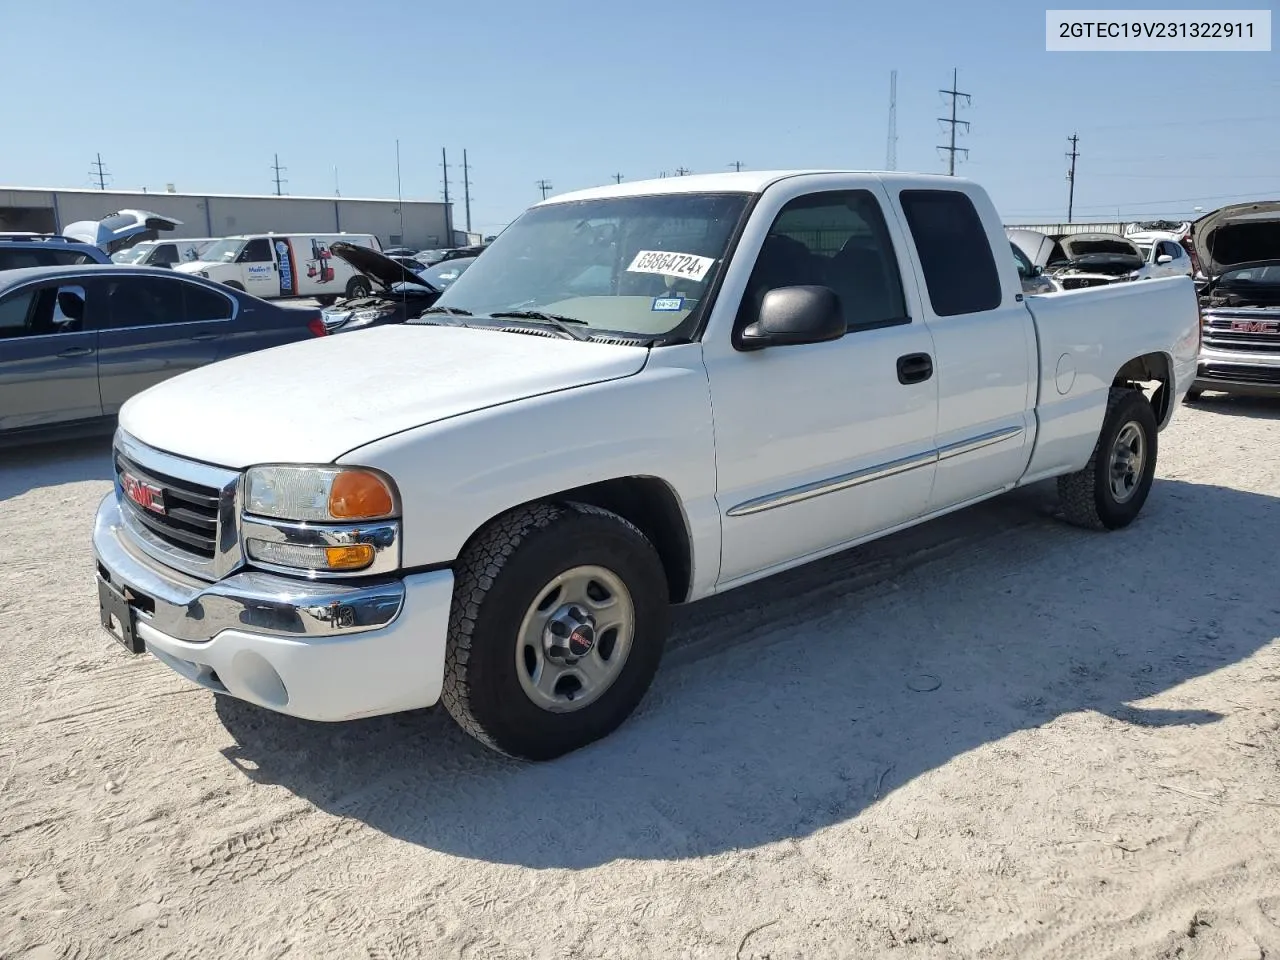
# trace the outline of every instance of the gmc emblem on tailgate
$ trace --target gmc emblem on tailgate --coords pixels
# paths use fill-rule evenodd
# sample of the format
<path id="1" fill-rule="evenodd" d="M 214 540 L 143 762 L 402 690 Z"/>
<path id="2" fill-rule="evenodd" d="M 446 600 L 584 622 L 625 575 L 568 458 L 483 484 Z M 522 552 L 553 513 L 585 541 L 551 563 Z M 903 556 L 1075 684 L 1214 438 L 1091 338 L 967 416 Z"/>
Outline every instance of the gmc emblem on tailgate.
<path id="1" fill-rule="evenodd" d="M 163 490 L 138 479 L 131 474 L 121 471 L 121 485 L 126 496 L 134 503 L 146 510 L 160 514 L 166 514 L 163 498 Z"/>
<path id="2" fill-rule="evenodd" d="M 1259 333 L 1280 333 L 1280 321 L 1265 321 L 1233 320 L 1231 326 L 1232 332 Z"/>

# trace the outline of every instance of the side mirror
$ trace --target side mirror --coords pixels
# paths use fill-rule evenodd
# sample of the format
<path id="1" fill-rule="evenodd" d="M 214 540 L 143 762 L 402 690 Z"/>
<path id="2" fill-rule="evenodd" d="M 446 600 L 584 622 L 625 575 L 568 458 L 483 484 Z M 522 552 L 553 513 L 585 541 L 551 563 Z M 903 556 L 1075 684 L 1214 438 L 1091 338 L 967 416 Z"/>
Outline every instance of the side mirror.
<path id="1" fill-rule="evenodd" d="M 1169 255 L 1161 255 L 1156 259 L 1156 263 L 1160 265 L 1171 263 L 1173 259 L 1173 257 Z"/>
<path id="2" fill-rule="evenodd" d="M 1044 271 L 1042 266 L 1037 265 L 1033 265 L 1031 269 L 1031 277 L 1039 277 L 1044 275 Z"/>
<path id="3" fill-rule="evenodd" d="M 742 331 L 740 342 L 744 349 L 758 349 L 773 346 L 797 345 L 832 341 L 843 337 L 848 330 L 838 296 L 829 287 L 806 285 L 776 288 L 766 293 L 762 300 L 757 319 Z"/>

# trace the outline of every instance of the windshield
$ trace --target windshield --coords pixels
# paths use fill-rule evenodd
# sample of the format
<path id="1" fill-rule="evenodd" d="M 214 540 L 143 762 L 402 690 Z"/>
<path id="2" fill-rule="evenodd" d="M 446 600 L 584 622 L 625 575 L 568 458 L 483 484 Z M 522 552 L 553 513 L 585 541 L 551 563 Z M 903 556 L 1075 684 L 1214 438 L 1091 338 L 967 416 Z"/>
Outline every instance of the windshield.
<path id="1" fill-rule="evenodd" d="M 1233 270 L 1223 273 L 1219 281 L 1218 287 L 1280 286 L 1280 263 L 1271 263 Z"/>
<path id="2" fill-rule="evenodd" d="M 230 238 L 215 241 L 201 252 L 200 259 L 206 262 L 233 262 L 242 250 L 246 242 L 244 239 Z"/>
<path id="3" fill-rule="evenodd" d="M 144 243 L 117 251 L 111 255 L 111 261 L 120 264 L 134 264 L 139 263 L 153 250 L 153 245 L 149 243 Z"/>
<path id="4" fill-rule="evenodd" d="M 474 262 L 474 258 L 460 258 L 440 263 L 434 266 L 420 269 L 418 274 L 423 280 L 439 290 L 443 290 L 452 283 Z"/>
<path id="5" fill-rule="evenodd" d="M 507 228 L 463 274 L 449 285 L 436 306 L 467 311 L 480 317 L 503 311 L 541 311 L 582 322 L 584 332 L 592 328 L 652 337 L 672 332 L 698 307 L 722 266 L 730 238 L 746 207 L 749 195 L 689 193 L 565 202 L 532 208 Z"/>

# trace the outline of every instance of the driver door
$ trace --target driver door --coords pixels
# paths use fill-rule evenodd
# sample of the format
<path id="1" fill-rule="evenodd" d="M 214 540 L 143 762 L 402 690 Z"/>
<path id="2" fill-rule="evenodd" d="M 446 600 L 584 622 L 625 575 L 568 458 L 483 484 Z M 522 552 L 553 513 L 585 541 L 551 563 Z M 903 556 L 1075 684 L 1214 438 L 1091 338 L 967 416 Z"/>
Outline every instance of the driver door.
<path id="1" fill-rule="evenodd" d="M 241 267 L 246 292 L 257 297 L 266 298 L 279 296 L 281 292 L 278 269 L 270 242 L 267 238 L 255 238 L 248 241 L 237 260 Z"/>
<path id="2" fill-rule="evenodd" d="M 889 205 L 882 186 L 873 178 L 849 177 L 847 189 L 805 190 L 806 178 L 796 177 L 771 218 L 759 209 L 752 221 L 771 224 L 764 235 L 743 235 L 735 260 L 751 249 L 759 250 L 732 323 L 736 332 L 752 322 L 764 292 L 780 287 L 815 283 L 833 288 L 840 299 L 849 331 L 837 341 L 740 351 L 729 329 L 709 327 L 703 342 L 714 420 L 718 502 L 722 517 L 721 589 L 842 547 L 922 516 L 927 507 L 936 470 L 934 443 L 938 413 L 938 379 L 933 374 L 933 339 L 920 310 L 910 254 L 887 226 Z"/>

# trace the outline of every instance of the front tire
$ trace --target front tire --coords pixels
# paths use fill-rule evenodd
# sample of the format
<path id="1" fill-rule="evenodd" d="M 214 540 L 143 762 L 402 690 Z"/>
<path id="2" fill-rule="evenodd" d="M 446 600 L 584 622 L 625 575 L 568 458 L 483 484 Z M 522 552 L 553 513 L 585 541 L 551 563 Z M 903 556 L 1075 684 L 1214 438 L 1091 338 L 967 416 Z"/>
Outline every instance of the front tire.
<path id="1" fill-rule="evenodd" d="M 497 520 L 465 549 L 459 560 L 449 628 L 442 702 L 464 731 L 489 747 L 514 758 L 535 761 L 554 759 L 610 734 L 625 721 L 644 698 L 660 663 L 669 623 L 669 590 L 661 561 L 651 542 L 632 524 L 616 514 L 582 503 L 523 506 Z"/>
<path id="2" fill-rule="evenodd" d="M 240 283 L 236 281 L 226 281 L 225 285 L 232 289 L 242 292 L 245 292 L 245 287 Z"/>
<path id="3" fill-rule="evenodd" d="M 1157 458 L 1158 423 L 1150 403 L 1140 390 L 1113 387 L 1110 392 L 1103 424 L 1091 458 L 1083 470 L 1058 478 L 1059 499 L 1064 519 L 1073 525 L 1096 530 L 1115 530 L 1127 526 L 1136 518 L 1147 498 L 1153 481 Z"/>
<path id="4" fill-rule="evenodd" d="M 351 299 L 369 296 L 373 292 L 369 280 L 361 276 L 357 276 L 350 279 L 346 287 L 346 297 Z"/>

